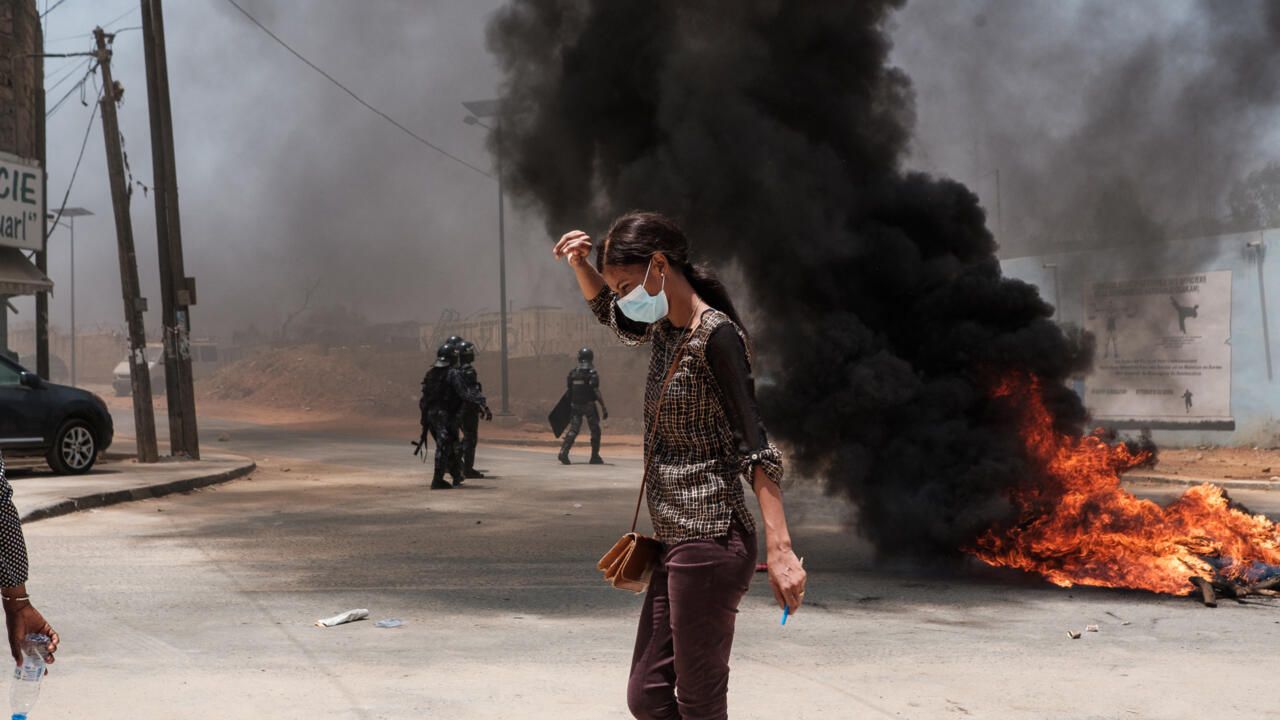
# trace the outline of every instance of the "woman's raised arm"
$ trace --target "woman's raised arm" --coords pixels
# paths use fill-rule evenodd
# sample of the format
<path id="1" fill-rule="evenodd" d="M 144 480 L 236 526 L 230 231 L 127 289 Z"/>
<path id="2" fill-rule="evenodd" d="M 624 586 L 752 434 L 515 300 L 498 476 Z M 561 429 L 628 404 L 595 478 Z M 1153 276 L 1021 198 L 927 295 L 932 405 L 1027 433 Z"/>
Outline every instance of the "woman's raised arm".
<path id="1" fill-rule="evenodd" d="M 633 346 L 650 341 L 652 326 L 631 320 L 617 311 L 613 293 L 609 290 L 603 277 L 588 260 L 593 245 L 590 238 L 584 231 L 576 230 L 565 234 L 555 246 L 554 253 L 557 258 L 564 258 L 574 270 L 581 290 L 592 312 L 601 323 L 611 328 L 625 344 Z"/>
<path id="2" fill-rule="evenodd" d="M 584 298 L 589 301 L 597 297 L 606 284 L 602 276 L 589 262 L 589 255 L 592 249 L 591 239 L 584 231 L 575 230 L 565 234 L 555 246 L 554 253 L 557 259 L 564 258 L 574 270 Z"/>

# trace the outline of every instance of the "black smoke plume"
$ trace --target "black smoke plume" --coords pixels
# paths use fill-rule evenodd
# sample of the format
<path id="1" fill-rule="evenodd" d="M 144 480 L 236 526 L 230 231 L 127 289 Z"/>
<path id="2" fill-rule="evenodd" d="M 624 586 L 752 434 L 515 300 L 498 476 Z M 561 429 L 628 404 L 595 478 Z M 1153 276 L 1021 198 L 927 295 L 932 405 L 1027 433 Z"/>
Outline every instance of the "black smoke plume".
<path id="1" fill-rule="evenodd" d="M 796 472 L 822 477 L 859 507 L 859 527 L 884 553 L 951 554 L 1007 512 L 1003 491 L 1030 474 L 1011 414 L 989 400 L 991 384 L 1015 369 L 1040 376 L 1060 431 L 1077 433 L 1085 420 L 1083 406 L 1063 383 L 1089 363 L 1089 351 L 1050 322 L 1051 309 L 1030 285 L 1002 277 L 983 210 L 972 192 L 956 182 L 904 171 L 902 163 L 913 128 L 913 93 L 909 79 L 886 62 L 891 47 L 886 24 L 899 2 L 736 0 L 618 2 L 614 0 L 512 0 L 491 22 L 489 42 L 506 74 L 500 133 L 491 138 L 505 159 L 507 179 L 515 194 L 542 212 L 553 235 L 581 226 L 598 234 L 612 216 L 631 208 L 659 209 L 680 219 L 700 258 L 740 269 L 759 320 L 752 334 L 773 387 L 762 397 L 769 431 L 789 447 Z"/>

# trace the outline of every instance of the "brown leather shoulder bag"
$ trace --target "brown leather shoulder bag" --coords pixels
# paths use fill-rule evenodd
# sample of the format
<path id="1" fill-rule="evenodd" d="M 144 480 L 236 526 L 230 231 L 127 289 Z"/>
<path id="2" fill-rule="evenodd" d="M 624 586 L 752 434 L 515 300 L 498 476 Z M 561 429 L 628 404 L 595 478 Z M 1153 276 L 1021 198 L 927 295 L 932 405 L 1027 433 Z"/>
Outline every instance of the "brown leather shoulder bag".
<path id="1" fill-rule="evenodd" d="M 676 352 L 663 383 L 648 440 L 643 448 L 646 454 L 640 491 L 630 531 L 622 536 L 599 561 L 597 566 L 602 572 L 606 581 L 616 588 L 641 593 L 646 592 L 651 577 L 662 551 L 661 543 L 656 539 L 636 532 L 639 511 L 652 465 L 651 449 L 656 438 L 658 422 L 668 389 L 686 345 L 693 332 L 692 326 Z"/>

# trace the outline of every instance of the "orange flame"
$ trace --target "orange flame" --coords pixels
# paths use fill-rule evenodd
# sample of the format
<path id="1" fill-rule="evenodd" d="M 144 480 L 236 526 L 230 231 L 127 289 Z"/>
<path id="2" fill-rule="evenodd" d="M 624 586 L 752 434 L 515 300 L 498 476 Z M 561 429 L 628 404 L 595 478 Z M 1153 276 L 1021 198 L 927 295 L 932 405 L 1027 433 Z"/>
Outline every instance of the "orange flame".
<path id="1" fill-rule="evenodd" d="M 1029 482 L 1012 493 L 1019 517 L 1010 526 L 989 529 L 968 552 L 994 566 L 1012 567 L 1039 574 L 1058 586 L 1085 585 L 1141 589 L 1159 593 L 1186 594 L 1192 577 L 1212 578 L 1217 574 L 1238 580 L 1259 563 L 1280 565 L 1280 529 L 1263 515 L 1251 515 L 1232 506 L 1222 488 L 1208 483 L 1191 488 L 1166 507 L 1137 498 L 1121 487 L 1120 474 L 1150 459 L 1146 453 L 1132 453 L 1123 445 L 1111 446 L 1096 437 L 1073 438 L 1056 432 L 1035 378 L 1013 377 L 1003 381 L 993 394 L 1019 402 L 1021 434 L 1031 462 L 1042 470 L 1041 482 Z"/>

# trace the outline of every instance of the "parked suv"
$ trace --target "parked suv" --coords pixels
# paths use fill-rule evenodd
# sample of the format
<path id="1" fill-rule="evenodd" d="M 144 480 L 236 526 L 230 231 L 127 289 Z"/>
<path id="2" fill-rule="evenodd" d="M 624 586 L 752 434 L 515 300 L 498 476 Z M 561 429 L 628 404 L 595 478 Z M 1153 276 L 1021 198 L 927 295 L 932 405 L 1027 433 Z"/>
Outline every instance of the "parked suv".
<path id="1" fill-rule="evenodd" d="M 55 471 L 62 474 L 83 474 L 90 470 L 100 454 L 111 444 L 113 437 L 113 423 L 104 401 L 92 393 L 75 388 L 50 383 L 5 357 L 0 356 L 0 447 L 7 456 L 43 456 Z"/>

